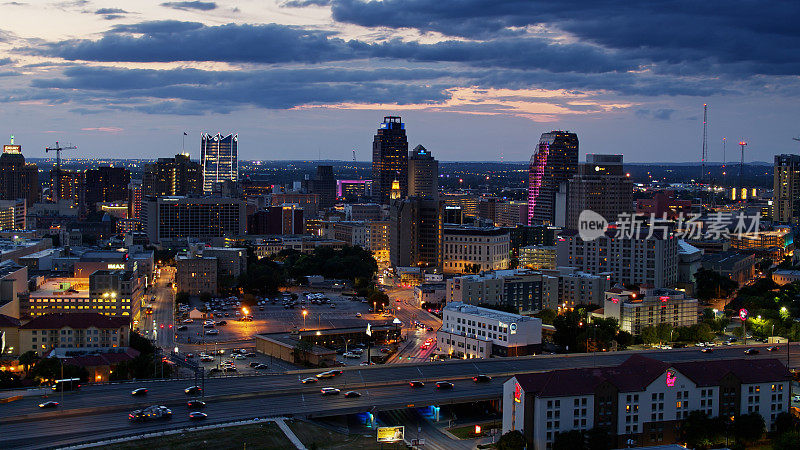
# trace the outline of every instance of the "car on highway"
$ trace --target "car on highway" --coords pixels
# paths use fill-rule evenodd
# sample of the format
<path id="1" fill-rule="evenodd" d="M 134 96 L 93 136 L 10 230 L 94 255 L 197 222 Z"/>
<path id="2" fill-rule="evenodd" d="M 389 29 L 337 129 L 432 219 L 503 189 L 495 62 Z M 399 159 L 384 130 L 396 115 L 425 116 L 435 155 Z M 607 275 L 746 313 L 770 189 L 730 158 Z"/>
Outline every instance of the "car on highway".
<path id="1" fill-rule="evenodd" d="M 324 395 L 338 395 L 340 392 L 340 390 L 336 388 L 329 387 L 325 387 L 321 389 L 321 394 Z"/>
<path id="2" fill-rule="evenodd" d="M 744 351 L 744 353 L 747 355 L 752 355 L 759 354 L 759 350 L 754 348 L 749 348 Z"/>
<path id="3" fill-rule="evenodd" d="M 771 346 L 766 348 L 767 351 L 771 352 L 779 350 L 779 347 L 777 346 Z"/>
<path id="4" fill-rule="evenodd" d="M 345 398 L 357 398 L 361 396 L 362 395 L 358 392 L 356 391 L 347 391 L 344 395 Z"/>
<path id="5" fill-rule="evenodd" d="M 436 382 L 436 388 L 439 389 L 451 389 L 455 386 L 452 382 L 446 381 L 438 381 L 440 382 Z"/>
<path id="6" fill-rule="evenodd" d="M 324 372 L 323 372 L 316 375 L 317 378 L 321 379 L 328 378 L 332 378 L 343 373 L 342 370 L 329 370 Z"/>
<path id="7" fill-rule="evenodd" d="M 492 377 L 488 375 L 482 374 L 478 374 L 480 375 L 473 376 L 472 379 L 474 382 L 479 383 L 488 382 L 492 381 Z"/>
<path id="8" fill-rule="evenodd" d="M 209 416 L 205 413 L 197 411 L 192 411 L 194 412 L 189 413 L 189 418 L 192 420 L 203 420 L 207 418 Z"/>
<path id="9" fill-rule="evenodd" d="M 424 382 L 416 380 L 412 381 L 410 381 L 409 384 L 412 388 L 419 388 L 424 387 Z"/>
<path id="10" fill-rule="evenodd" d="M 206 404 L 204 401 L 196 400 L 189 400 L 187 403 L 187 407 L 191 409 L 200 409 L 204 408 Z"/>
<path id="11" fill-rule="evenodd" d="M 701 350 L 701 352 L 705 353 L 709 353 L 713 352 L 713 349 L 710 347 L 703 347 Z"/>
<path id="12" fill-rule="evenodd" d="M 131 393 L 132 396 L 137 396 L 146 395 L 148 391 L 148 389 L 146 388 L 138 388 L 131 391 Z"/>
<path id="13" fill-rule="evenodd" d="M 301 380 L 302 385 L 303 384 L 315 383 L 319 380 L 317 378 L 313 377 L 308 377 Z"/>
<path id="14" fill-rule="evenodd" d="M 44 408 L 42 409 L 50 408 L 54 408 L 58 406 L 59 404 L 58 402 L 54 401 L 49 401 L 38 404 L 39 408 Z"/>
<path id="15" fill-rule="evenodd" d="M 356 313 L 355 317 L 360 318 L 362 317 L 362 315 L 359 311 L 359 313 Z"/>
<path id="16" fill-rule="evenodd" d="M 208 335 L 218 335 L 219 333 L 219 331 L 215 329 L 212 329 L 205 331 L 205 334 Z"/>
<path id="17" fill-rule="evenodd" d="M 190 395 L 194 395 L 202 393 L 202 388 L 199 386 L 194 385 L 196 386 L 191 386 L 184 389 L 185 394 Z"/>
<path id="18" fill-rule="evenodd" d="M 155 405 L 130 412 L 128 417 L 131 422 L 141 422 L 159 419 L 170 419 L 172 416 L 172 411 L 164 406 Z"/>

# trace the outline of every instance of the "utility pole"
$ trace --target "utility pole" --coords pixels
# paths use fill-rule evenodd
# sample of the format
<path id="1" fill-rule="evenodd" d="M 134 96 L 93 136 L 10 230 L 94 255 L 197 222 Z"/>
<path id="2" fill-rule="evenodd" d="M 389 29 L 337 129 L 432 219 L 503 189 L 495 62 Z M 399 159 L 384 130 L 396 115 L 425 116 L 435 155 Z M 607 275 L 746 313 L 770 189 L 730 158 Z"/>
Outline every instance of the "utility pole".
<path id="1" fill-rule="evenodd" d="M 58 203 L 61 198 L 61 151 L 64 150 L 77 149 L 77 146 L 69 145 L 65 147 L 59 146 L 59 142 L 57 140 L 54 147 L 46 147 L 45 150 L 47 154 L 51 151 L 55 151 L 57 159 L 56 166 L 56 192 L 53 198 L 54 203 Z"/>

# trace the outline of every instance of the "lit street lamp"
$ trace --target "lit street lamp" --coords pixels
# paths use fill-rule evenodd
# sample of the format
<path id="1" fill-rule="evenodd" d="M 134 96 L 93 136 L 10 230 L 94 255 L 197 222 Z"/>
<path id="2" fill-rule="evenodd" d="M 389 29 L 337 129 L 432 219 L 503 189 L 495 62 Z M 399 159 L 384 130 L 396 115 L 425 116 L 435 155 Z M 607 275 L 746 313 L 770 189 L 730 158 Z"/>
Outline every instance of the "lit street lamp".
<path id="1" fill-rule="evenodd" d="M 303 319 L 304 321 L 304 325 L 303 327 L 305 330 L 306 326 L 306 316 L 308 315 L 308 311 L 304 309 L 305 310 L 302 310 Z"/>

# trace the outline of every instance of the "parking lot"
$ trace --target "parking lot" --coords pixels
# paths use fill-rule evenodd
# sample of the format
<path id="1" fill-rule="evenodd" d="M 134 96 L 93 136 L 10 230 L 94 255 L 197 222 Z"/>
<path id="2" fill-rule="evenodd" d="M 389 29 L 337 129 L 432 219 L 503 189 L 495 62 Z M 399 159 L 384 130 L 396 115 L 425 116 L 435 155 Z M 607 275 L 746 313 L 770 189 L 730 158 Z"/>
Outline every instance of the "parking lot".
<path id="1" fill-rule="evenodd" d="M 175 326 L 176 344 L 209 344 L 249 340 L 252 335 L 259 333 L 287 332 L 293 329 L 319 329 L 366 326 L 368 320 L 373 323 L 382 323 L 392 318 L 367 312 L 371 305 L 342 296 L 338 293 L 325 293 L 326 298 L 330 299 L 330 304 L 316 304 L 304 299 L 302 292 L 298 292 L 298 299 L 293 307 L 284 307 L 283 297 L 276 297 L 273 302 L 265 299 L 261 305 L 239 306 L 229 305 L 224 309 L 215 310 L 212 315 L 216 325 L 204 328 L 203 320 L 176 320 Z M 252 320 L 240 320 L 245 314 L 249 314 Z"/>

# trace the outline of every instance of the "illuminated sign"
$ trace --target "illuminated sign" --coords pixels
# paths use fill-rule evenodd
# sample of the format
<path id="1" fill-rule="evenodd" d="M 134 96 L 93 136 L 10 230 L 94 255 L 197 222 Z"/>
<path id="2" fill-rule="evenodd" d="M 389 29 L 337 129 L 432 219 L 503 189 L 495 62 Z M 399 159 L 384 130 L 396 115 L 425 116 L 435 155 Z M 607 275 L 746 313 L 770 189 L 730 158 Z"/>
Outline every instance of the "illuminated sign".
<path id="1" fill-rule="evenodd" d="M 6 153 L 13 154 L 17 154 L 21 153 L 21 146 L 19 145 L 4 145 L 3 148 L 3 152 Z"/>
<path id="2" fill-rule="evenodd" d="M 397 426 L 393 427 L 377 427 L 377 442 L 395 442 L 404 440 L 404 426 Z"/>
<path id="3" fill-rule="evenodd" d="M 748 311 L 745 309 L 743 308 L 739 310 L 739 318 L 743 321 L 745 321 L 746 320 L 748 316 Z"/>
<path id="4" fill-rule="evenodd" d="M 617 298 L 611 298 L 612 303 L 616 304 L 619 303 L 619 299 Z"/>
<path id="5" fill-rule="evenodd" d="M 125 264 L 123 263 L 110 263 L 107 265 L 107 269 L 110 270 L 124 270 L 125 268 Z"/>
<path id="6" fill-rule="evenodd" d="M 659 298 L 661 302 L 665 302 L 669 300 L 671 298 L 668 296 L 663 296 L 659 297 Z"/>
<path id="7" fill-rule="evenodd" d="M 669 387 L 673 387 L 675 386 L 676 378 L 676 374 L 672 369 L 668 369 L 666 373 L 666 385 Z"/>
<path id="8" fill-rule="evenodd" d="M 517 328 L 517 324 L 515 323 L 511 323 L 510 326 L 510 334 L 516 334 Z"/>
<path id="9" fill-rule="evenodd" d="M 515 387 L 514 398 L 515 402 L 520 403 L 521 403 L 521 386 L 517 383 L 516 382 Z"/>

